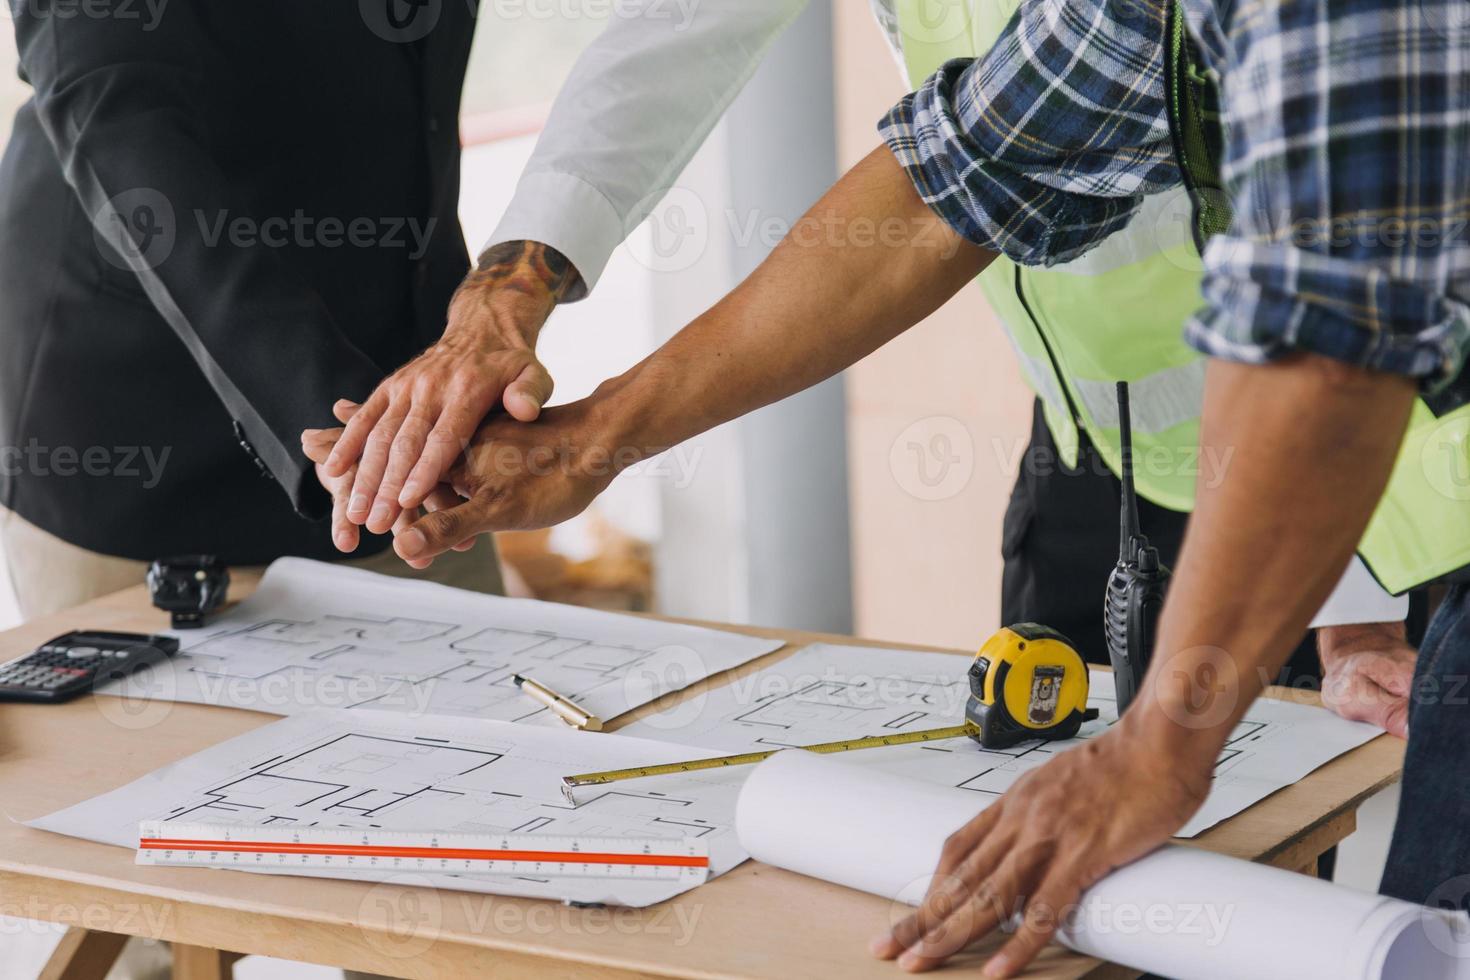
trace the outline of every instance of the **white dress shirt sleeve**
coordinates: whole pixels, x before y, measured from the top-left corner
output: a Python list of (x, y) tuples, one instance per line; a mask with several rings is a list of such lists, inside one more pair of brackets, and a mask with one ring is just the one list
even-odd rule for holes
[(1310, 625), (1314, 628), (1343, 625), (1402, 621), (1408, 616), (1409, 596), (1392, 596), (1373, 577), (1359, 557), (1354, 556), (1337, 586)]
[(617, 4), (608, 26), (581, 55), (558, 96), (509, 207), (486, 246), (514, 240), (534, 240), (554, 247), (573, 263), (590, 291), (615, 248), (649, 213), (702, 144), (726, 108), (754, 72), (772, 42), (806, 6), (807, 0), (701, 0), (694, 4), (653, 0), (642, 4)]

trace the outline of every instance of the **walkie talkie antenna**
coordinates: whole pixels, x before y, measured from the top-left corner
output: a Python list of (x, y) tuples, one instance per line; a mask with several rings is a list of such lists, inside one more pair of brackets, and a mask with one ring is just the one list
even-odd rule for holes
[(1119, 381), (1116, 386), (1120, 429), (1122, 501), (1120, 520), (1120, 560), (1127, 562), (1132, 556), (1132, 542), (1141, 535), (1140, 523), (1133, 474), (1132, 441), (1128, 383)]

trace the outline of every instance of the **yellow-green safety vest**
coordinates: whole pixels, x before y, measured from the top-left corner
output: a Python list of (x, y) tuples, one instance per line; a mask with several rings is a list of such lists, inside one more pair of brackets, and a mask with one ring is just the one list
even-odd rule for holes
[[(1201, 306), (1201, 264), (1196, 238), (1202, 224), (1218, 231), (1220, 195), (1203, 197), (1188, 179), (1189, 187), (1150, 197), (1130, 225), (1076, 261), (1048, 268), (1025, 267), (999, 256), (980, 277), (980, 284), (1018, 354), (1024, 377), (1042, 401), (1045, 417), (1064, 462), (1075, 467), (1080, 431), (1085, 431), (1106, 463), (1117, 473), (1121, 454), (1114, 387), (1118, 380), (1130, 382), (1135, 475), (1140, 493), (1157, 504), (1180, 511), (1192, 510), (1197, 474), (1228, 465), (1228, 460), (1201, 461), (1198, 438), (1206, 360), (1183, 341), (1183, 324)], [(1382, 586), (1397, 594), (1470, 565), (1470, 406), (1438, 418), (1422, 400), (1416, 404), (1389, 486), (1359, 547), (1361, 557)], [(981, 55), (993, 45), (1019, 6), (1019, 0), (873, 0), (915, 89), (947, 60)], [(1187, 56), (1181, 17), (1171, 25), (1171, 69)], [(1171, 87), (1181, 77), (1191, 81), (1174, 95), (1199, 93), (1209, 81), (1193, 71), (1170, 71)]]

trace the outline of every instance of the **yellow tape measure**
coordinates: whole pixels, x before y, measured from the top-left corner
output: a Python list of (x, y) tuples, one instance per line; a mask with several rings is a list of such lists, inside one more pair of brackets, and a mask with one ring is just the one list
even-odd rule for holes
[[(1083, 722), (1097, 717), (1096, 709), (1088, 709), (1089, 680), (1087, 664), (1062, 634), (1037, 624), (1021, 623), (999, 630), (980, 648), (967, 673), (970, 689), (964, 725), (790, 747), (820, 754), (826, 754), (968, 737), (988, 749), (1001, 749), (1031, 739), (1060, 740), (1075, 737)], [(581, 774), (564, 777), (562, 791), (568, 801), (575, 803), (572, 792), (576, 787), (617, 782), (624, 780), (756, 764), (782, 750), (776, 749), (702, 759)]]
[[(755, 764), (775, 754), (785, 748), (670, 763), (580, 774), (563, 778), (563, 793), (570, 802), (573, 789), (580, 786), (603, 784), (651, 776), (668, 775)], [(968, 722), (957, 726), (788, 747), (816, 753), (824, 754), (976, 736), (980, 729)]]

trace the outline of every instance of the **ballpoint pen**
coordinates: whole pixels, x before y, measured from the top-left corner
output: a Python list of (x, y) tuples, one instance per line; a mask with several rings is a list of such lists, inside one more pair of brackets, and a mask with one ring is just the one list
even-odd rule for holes
[(572, 727), (586, 731), (602, 731), (602, 721), (592, 714), (570, 700), (531, 678), (517, 674), (513, 676), (514, 683), (522, 691), (545, 706)]

